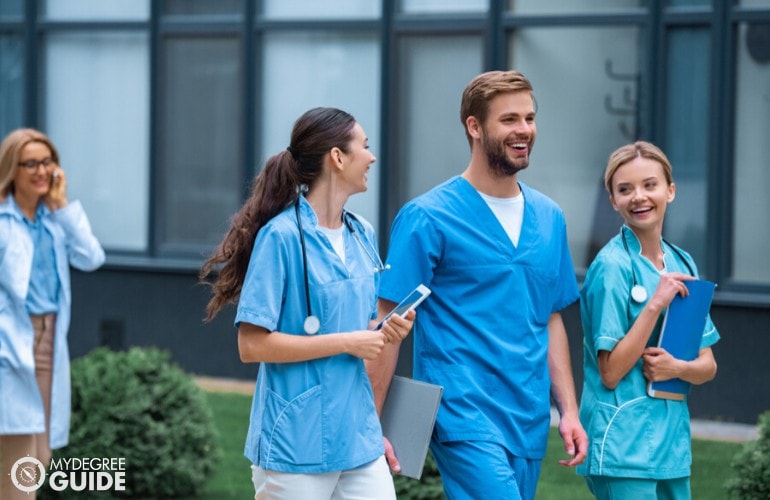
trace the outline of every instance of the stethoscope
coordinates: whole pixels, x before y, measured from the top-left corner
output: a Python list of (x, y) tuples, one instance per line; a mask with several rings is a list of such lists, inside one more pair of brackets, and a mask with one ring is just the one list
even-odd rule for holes
[[(633, 284), (630, 294), (633, 301), (637, 303), (641, 303), (646, 301), (648, 297), (647, 289), (639, 284), (634, 270), (633, 263), (631, 263), (631, 268)], [(681, 251), (661, 237), (662, 242), (670, 247), (679, 258), (686, 266), (691, 276), (696, 277), (693, 269)], [(630, 257), (631, 256), (623, 228), (621, 227), (620, 232), (624, 248)]]
[[(309, 286), (309, 282), (306, 247), (303, 228), (300, 213), (300, 200), (299, 196), (294, 206), (299, 230), (300, 240), (303, 262), (303, 269), (306, 304), (308, 314), (303, 325), (305, 333), (309, 335), (316, 334), (320, 328), (320, 321), (318, 317), (312, 314)], [(351, 221), (354, 221), (360, 225), (362, 225), (356, 216), (343, 209), (342, 220), (357, 242), (367, 255), (374, 265), (373, 272), (380, 273), (390, 269), (390, 265), (384, 265), (376, 250), (365, 245)]]

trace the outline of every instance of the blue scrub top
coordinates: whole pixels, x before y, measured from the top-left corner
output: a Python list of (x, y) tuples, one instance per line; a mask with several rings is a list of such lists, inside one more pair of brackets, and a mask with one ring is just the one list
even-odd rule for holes
[(501, 444), (519, 457), (536, 459), (544, 456), (550, 419), (550, 381), (547, 358), (549, 316), (578, 300), (578, 290), (567, 242), (565, 220), (557, 204), (538, 192), (521, 183), (525, 204), (519, 245), (515, 247), (494, 214), (472, 185), (462, 177), (456, 176), (405, 205), (393, 223), (388, 259), (391, 269), (382, 276), (379, 296), (397, 303), (419, 283), (426, 284), (433, 292), (419, 308), (414, 329), (414, 378), (444, 386), (444, 391), (436, 425), (436, 435), (440, 441), (483, 440)]
[[(599, 253), (589, 268), (581, 293), (581, 313), (584, 336), (584, 383), (580, 408), (580, 419), (589, 436), (588, 458), (577, 470), (578, 474), (657, 479), (669, 479), (689, 476), (691, 460), (690, 417), (686, 402), (652, 398), (646, 395), (647, 382), (642, 371), (643, 362), (641, 358), (613, 391), (604, 386), (599, 375), (598, 354), (600, 350), (612, 351), (632, 326), (646, 304), (632, 301), (629, 294), (633, 286), (632, 265), (640, 284), (646, 289), (648, 297), (652, 297), (660, 279), (660, 273), (649, 260), (641, 255), (641, 245), (634, 233), (626, 226), (622, 227), (629, 248), (626, 252), (621, 234), (611, 239)], [(666, 242), (663, 246), (666, 272), (691, 273), (681, 258), (686, 258), (697, 277), (697, 269), (690, 255), (678, 248), (681, 257)], [(708, 316), (700, 348), (711, 346), (719, 340), (719, 334)], [(647, 346), (657, 345), (663, 317), (661, 313)]]
[[(354, 468), (372, 461), (384, 453), (381, 428), (374, 404), (372, 389), (362, 360), (347, 354), (296, 363), (261, 363), (259, 370), (244, 454), (254, 463), (267, 470), (297, 473), (320, 473)], [(287, 334), (304, 335), (303, 324), (307, 314), (301, 245), (294, 205), (270, 220), (257, 235), (236, 313), (236, 325), (245, 322)], [(344, 236), (346, 264), (337, 255), (328, 239), (318, 228), (316, 215), (306, 199), (300, 198), (300, 210), (305, 238), (312, 312), (320, 319), (321, 327), (317, 335), (366, 329), (370, 320), (376, 317), (376, 278), (372, 258), (347, 229)], [(377, 249), (374, 229), (361, 217), (351, 222), (365, 246), (373, 252)]]

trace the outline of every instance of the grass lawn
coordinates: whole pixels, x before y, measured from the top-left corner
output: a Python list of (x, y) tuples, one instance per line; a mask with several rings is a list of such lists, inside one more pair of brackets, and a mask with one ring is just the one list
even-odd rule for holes
[[(243, 456), (243, 447), (248, 425), (251, 397), (237, 393), (207, 392), (207, 398), (211, 406), (219, 435), (221, 458), (215, 473), (209, 482), (201, 499), (209, 500), (248, 499), (254, 496), (248, 460)], [(721, 500), (727, 497), (723, 485), (732, 472), (729, 464), (733, 456), (741, 447), (741, 443), (693, 440), (692, 497), (701, 500)], [(556, 431), (552, 428), (546, 458), (543, 464), (536, 500), (564, 499), (577, 500), (593, 498), (588, 491), (582, 478), (576, 475), (574, 470), (559, 466), (557, 460), (564, 455), (561, 441)]]

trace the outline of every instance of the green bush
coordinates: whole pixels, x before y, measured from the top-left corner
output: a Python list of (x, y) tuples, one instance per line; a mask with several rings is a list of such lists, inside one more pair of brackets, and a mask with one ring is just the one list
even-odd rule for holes
[(725, 485), (731, 497), (744, 500), (764, 500), (770, 498), (770, 410), (760, 415), (758, 426), (759, 436), (757, 440), (748, 442), (744, 445), (742, 450), (735, 455), (731, 463), (731, 467), (734, 471), (734, 476), (727, 481)]
[(443, 489), (441, 478), (430, 451), (427, 456), (426, 461), (420, 481), (400, 475), (394, 475), (394, 482), (398, 500), (436, 500), (444, 498)]
[[(54, 452), (54, 459), (94, 457), (125, 458), (125, 491), (109, 491), (110, 496), (137, 498), (149, 497), (154, 498), (190, 497), (199, 494), (213, 470), (219, 454), (215, 426), (203, 392), (195, 383), (192, 377), (170, 362), (168, 353), (152, 348), (133, 348), (125, 352), (114, 352), (100, 347), (72, 363), (72, 413), (70, 445)], [(66, 490), (60, 496), (73, 493)]]

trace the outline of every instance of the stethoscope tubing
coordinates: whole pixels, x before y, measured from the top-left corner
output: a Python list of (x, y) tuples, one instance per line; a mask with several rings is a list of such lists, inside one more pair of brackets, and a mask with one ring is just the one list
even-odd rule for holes
[[(320, 321), (318, 317), (313, 315), (311, 306), (309, 282), (309, 274), (307, 260), (307, 251), (300, 211), (300, 198), (298, 197), (294, 205), (300, 239), (301, 250), (303, 263), (303, 277), (305, 292), (307, 315), (303, 326), (305, 331), (308, 335), (312, 335), (318, 332), (320, 328)], [(377, 252), (373, 249), (367, 248), (362, 239), (358, 234), (350, 220), (352, 219), (361, 224), (355, 215), (343, 210), (342, 218), (344, 223), (360, 246), (374, 264), (374, 273), (383, 272), (391, 267), (388, 265), (384, 265)]]
[[(639, 303), (647, 301), (647, 292), (645, 288), (639, 284), (633, 265), (631, 262), (631, 270), (633, 283), (630, 294), (633, 301)], [(668, 245), (684, 264), (687, 268), (689, 273), (692, 277), (696, 277), (692, 267), (681, 251), (665, 239), (661, 237), (663, 244)], [(624, 227), (621, 227), (620, 234), (624, 248), (630, 258), (631, 256), (630, 250), (625, 236)]]

